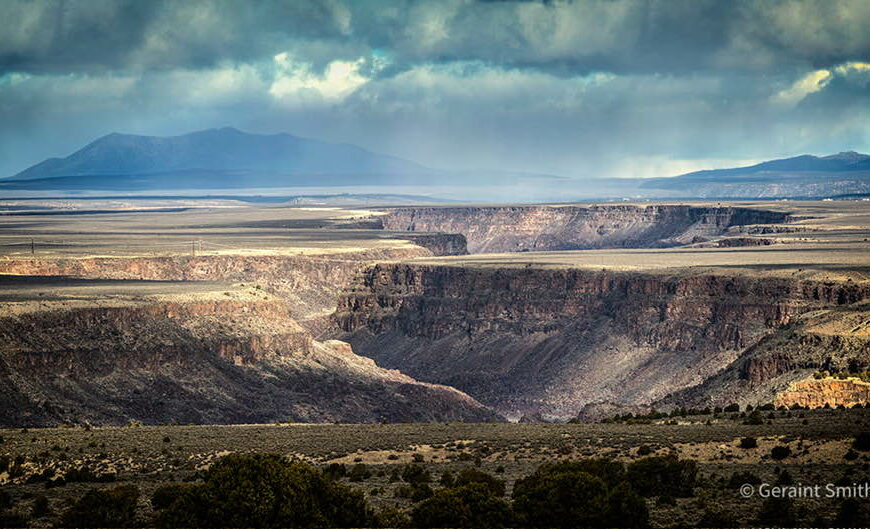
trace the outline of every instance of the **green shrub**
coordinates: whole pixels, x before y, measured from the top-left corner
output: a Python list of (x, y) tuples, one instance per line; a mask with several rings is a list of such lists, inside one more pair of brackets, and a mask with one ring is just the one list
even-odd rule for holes
[(25, 527), (29, 524), (27, 518), (20, 512), (13, 510), (8, 510), (6, 511), (0, 511), (0, 528), (14, 528)]
[(647, 445), (642, 445), (638, 447), (637, 451), (637, 455), (640, 456), (647, 456), (653, 453), (653, 451), (651, 447)]
[(308, 527), (320, 526), (345, 527), (370, 525), (372, 518), (362, 493), (330, 479), (317, 469), (307, 464), (289, 461), (279, 456), (262, 454), (248, 455), (233, 454), (220, 459), (206, 472), (202, 483), (162, 487), (155, 492), (152, 502), (157, 510), (154, 521), (158, 527)]
[(399, 485), (394, 492), (394, 497), (402, 499), (410, 499), (413, 493), (413, 488), (409, 485)]
[(627, 482), (623, 482), (608, 493), (606, 501), (606, 508), (604, 516), (604, 523), (605, 527), (632, 528), (640, 528), (648, 526), (649, 512), (646, 502), (643, 497), (636, 493)]
[(157, 488), (151, 498), (151, 504), (155, 511), (168, 508), (181, 496), (185, 494), (190, 493), (195, 496), (200, 489), (200, 485), (191, 483), (171, 483)]
[(429, 483), (431, 480), (431, 474), (424, 467), (413, 465), (405, 465), (401, 472), (401, 479), (407, 483), (414, 484)]
[(743, 424), (750, 425), (760, 425), (764, 424), (764, 418), (758, 410), (755, 410), (748, 416), (744, 419)]
[(734, 473), (728, 481), (727, 488), (732, 489), (738, 489), (742, 484), (758, 485), (762, 483), (762, 479), (756, 475), (748, 471), (743, 472)]
[(14, 506), (14, 501), (10, 493), (6, 490), (0, 489), (0, 511), (8, 509)]
[(417, 503), (432, 497), (434, 493), (432, 489), (428, 484), (424, 483), (417, 483), (410, 486), (411, 490), (409, 498), (412, 502)]
[(136, 507), (139, 495), (138, 487), (126, 485), (107, 490), (92, 489), (74, 503), (61, 516), (61, 527), (84, 528), (97, 527), (101, 528), (112, 527), (134, 527), (138, 525), (136, 517)]
[(671, 496), (665, 495), (661, 495), (656, 500), (656, 506), (677, 506), (677, 500)]
[(505, 501), (492, 495), (486, 486), (476, 483), (459, 487), (440, 490), (431, 497), (418, 505), (412, 512), (411, 518), (415, 527), (430, 528), (450, 527), (465, 528), (501, 528), (511, 526), (512, 522), (511, 510), (509, 504)]
[(346, 476), (347, 472), (345, 465), (338, 463), (331, 463), (324, 468), (323, 471), (324, 474), (332, 479), (336, 480)]
[(354, 482), (359, 482), (364, 481), (370, 478), (372, 474), (371, 472), (365, 464), (357, 463), (359, 464), (355, 464), (347, 474), (349, 481)]
[(582, 472), (590, 474), (603, 480), (608, 487), (614, 487), (625, 480), (625, 468), (622, 463), (605, 458), (587, 458), (573, 461), (561, 461), (553, 463), (546, 463), (540, 466), (534, 475), (543, 474), (573, 473)]
[(762, 504), (757, 520), (758, 523), (766, 527), (794, 527), (797, 522), (792, 510), (792, 501), (785, 498), (775, 498), (771, 497), (765, 499)]
[(36, 519), (41, 518), (45, 516), (50, 513), (50, 510), (48, 498), (44, 495), (40, 495), (35, 498), (33, 503), (31, 507), (31, 517)]
[(441, 476), (439, 482), (441, 486), (446, 488), (453, 487), (454, 483), (454, 478), (453, 474), (449, 471), (444, 471)]
[(406, 528), (411, 527), (411, 519), (405, 512), (395, 507), (387, 506), (376, 513), (374, 521), (374, 525), (377, 527), (392, 528)]
[(864, 432), (858, 434), (852, 444), (852, 449), (859, 451), (866, 451), (870, 450), (870, 433)]
[(604, 459), (591, 459), (542, 465), (535, 473), (515, 483), (513, 494), (516, 522), (518, 526), (535, 527), (645, 527), (648, 523), (648, 513), (645, 502), (628, 483), (624, 467), (620, 463)]
[(504, 496), (505, 492), (505, 486), (504, 482), (480, 470), (468, 468), (459, 472), (454, 481), (454, 486), (458, 487), (474, 483), (480, 484), (487, 488), (492, 494), (498, 497)]
[(425, 483), (417, 483), (409, 485), (402, 485), (397, 487), (394, 494), (396, 498), (408, 499), (416, 503), (424, 500), (432, 496), (433, 492), (430, 486)]
[(783, 460), (791, 455), (791, 450), (788, 446), (782, 445), (772, 447), (771, 452), (771, 457), (775, 460)]
[(740, 448), (746, 449), (750, 449), (757, 448), (758, 444), (756, 438), (752, 437), (746, 437), (741, 439), (740, 444)]
[(866, 527), (870, 521), (863, 507), (861, 502), (854, 498), (845, 498), (842, 502), (839, 508), (834, 524), (839, 527)]
[(795, 484), (794, 479), (792, 475), (787, 470), (783, 470), (778, 476), (775, 485), (780, 486), (789, 486)]
[(669, 495), (675, 497), (692, 497), (697, 477), (697, 463), (691, 460), (679, 460), (675, 455), (651, 457), (638, 460), (628, 465), (626, 469), (626, 479), (638, 493), (648, 497), (662, 495)]
[(603, 480), (587, 472), (578, 471), (568, 472), (539, 472), (517, 481), (513, 491), (514, 509), (519, 526), (536, 527), (601, 527), (604, 522), (602, 516), (605, 506), (607, 488)]

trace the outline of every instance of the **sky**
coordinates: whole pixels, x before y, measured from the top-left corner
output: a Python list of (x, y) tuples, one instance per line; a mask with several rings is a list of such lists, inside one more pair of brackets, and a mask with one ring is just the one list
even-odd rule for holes
[(168, 136), (225, 125), (260, 133), (285, 132), (335, 142), (346, 142), (439, 168), (527, 171), (579, 178), (669, 176), (697, 169), (732, 166), (805, 153), (828, 154), (847, 150), (870, 151), (870, 1), (692, 0), (642, 1), (432, 1), (300, 0), (244, 2), (236, 0), (2, 0), (0, 8), (0, 176), (9, 176), (48, 157), (66, 155), (110, 132)]

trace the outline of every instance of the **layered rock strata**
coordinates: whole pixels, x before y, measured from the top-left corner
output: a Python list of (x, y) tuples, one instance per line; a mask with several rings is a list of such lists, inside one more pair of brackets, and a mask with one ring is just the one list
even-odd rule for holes
[(605, 205), (601, 206), (502, 206), (480, 207), (426, 207), (393, 209), (380, 219), (386, 230), (397, 231), (457, 233), (466, 236), (469, 252), (476, 253), (612, 248), (666, 247), (705, 241), (724, 233), (734, 226), (783, 223), (791, 220), (788, 213), (740, 207), (715, 207), (676, 205)]
[(746, 350), (805, 312), (856, 302), (868, 296), (870, 288), (854, 283), (820, 282), (684, 271), (673, 275), (605, 270), (549, 269), (526, 267), (470, 267), (424, 264), (379, 264), (366, 271), (352, 290), (341, 297), (334, 319), (336, 336), (352, 344), (355, 351), (422, 380), (455, 386), (512, 418), (538, 413), (558, 419), (573, 416), (588, 403), (604, 401), (629, 405), (651, 403), (675, 391), (700, 384), (737, 360)]
[(319, 341), (293, 320), (285, 302), (252, 288), (244, 300), (229, 299), (236, 292), (226, 292), (227, 300), (193, 294), (180, 301), (147, 298), (108, 303), (104, 306), (80, 307), (73, 301), (30, 303), (24, 309), (11, 302), (0, 319), (0, 426), (11, 427), (69, 424), (124, 424), (129, 422), (232, 423), (295, 422), (498, 421), (498, 415), (454, 388), (419, 382), (398, 372), (379, 368), (372, 360), (354, 354), (348, 344), (335, 341)]

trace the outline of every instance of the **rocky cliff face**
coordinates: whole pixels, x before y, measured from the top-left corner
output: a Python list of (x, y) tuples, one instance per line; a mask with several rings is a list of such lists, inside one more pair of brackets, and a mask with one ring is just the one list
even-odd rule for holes
[(775, 278), (758, 278), (700, 273), (677, 275), (565, 269), (460, 267), (413, 264), (379, 264), (366, 271), (354, 289), (341, 297), (335, 319), (338, 336), (350, 342), (358, 353), (374, 358), (381, 365), (399, 369), (419, 379), (455, 386), (512, 418), (535, 413), (562, 418), (573, 416), (588, 402), (606, 401), (625, 404), (650, 403), (674, 391), (699, 384), (733, 362), (745, 350), (806, 311), (855, 302), (868, 295), (868, 288), (848, 283), (826, 283)]
[(855, 405), (864, 405), (870, 402), (870, 384), (855, 378), (845, 379), (829, 378), (819, 379), (810, 378), (793, 383), (788, 389), (777, 394), (772, 403), (778, 407), (782, 406), (791, 407), (796, 405), (811, 408), (833, 407), (842, 406), (851, 407)]
[(747, 208), (668, 205), (634, 206), (630, 205), (584, 206), (522, 206), (397, 208), (381, 219), (385, 229), (395, 231), (458, 233), (464, 235), (468, 242), (468, 252), (475, 253), (641, 247), (663, 247), (704, 241), (722, 234), (734, 226), (782, 223), (790, 221), (787, 213)]
[[(319, 320), (332, 312), (343, 287), (374, 261), (440, 255), (420, 246), (411, 246), (403, 248), (386, 248), (317, 256), (295, 255), (250, 255), (240, 254), (189, 256), (133, 257), (102, 257), (35, 259), (0, 259), (0, 274), (10, 274), (34, 276), (61, 276), (100, 279), (127, 279), (169, 281), (239, 281), (256, 282), (288, 302), (296, 320), (315, 329), (319, 327)], [(463, 248), (464, 239), (432, 236), (429, 243), (437, 250), (458, 250)]]
[(128, 422), (241, 423), (283, 421), (316, 422), (443, 421), (496, 421), (499, 416), (464, 394), (451, 388), (419, 382), (398, 372), (380, 368), (371, 360), (354, 354), (348, 343), (316, 340), (293, 320), (285, 302), (272, 297), (259, 301), (186, 300), (178, 301), (145, 300), (111, 307), (65, 308), (59, 303), (44, 303), (35, 309), (2, 315), (0, 326), (0, 427), (43, 426), (70, 423), (123, 424)]
[[(677, 405), (693, 406), (722, 405), (732, 402), (754, 405), (773, 402), (781, 392), (788, 392), (791, 386), (819, 370), (837, 373), (870, 370), (870, 320), (867, 316), (870, 306), (865, 300), (853, 301), (854, 295), (836, 296), (836, 307), (806, 313), (796, 318), (749, 348), (723, 370), (700, 385), (670, 395), (659, 404), (664, 406)], [(820, 402), (822, 406), (829, 400), (823, 384), (802, 385), (803, 400), (809, 403)], [(808, 395), (816, 389), (820, 392), (813, 398)], [(863, 288), (848, 284), (854, 290), (859, 291)], [(866, 291), (862, 299), (869, 297)]]

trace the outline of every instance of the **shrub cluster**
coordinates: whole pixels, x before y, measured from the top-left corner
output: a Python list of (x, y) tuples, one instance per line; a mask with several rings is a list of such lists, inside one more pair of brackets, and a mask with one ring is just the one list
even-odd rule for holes
[(372, 516), (362, 493), (334, 481), (312, 466), (287, 460), (279, 456), (258, 454), (254, 455), (228, 455), (211, 466), (200, 483), (167, 485), (158, 489), (151, 499), (156, 512), (153, 524), (159, 527), (360, 527), (372, 524)]
[(466, 468), (455, 474), (443, 473), (438, 490), (431, 489), (432, 476), (425, 468), (412, 464), (396, 469), (396, 479), (416, 504), (409, 516), (392, 506), (374, 514), (361, 493), (337, 481), (338, 477), (355, 473), (335, 464), (322, 471), (308, 464), (290, 461), (277, 455), (231, 455), (221, 458), (202, 474), (202, 481), (164, 485), (156, 490), (150, 500), (155, 514), (149, 521), (136, 518), (139, 490), (130, 485), (88, 492), (62, 512), (61, 525), (71, 527), (131, 527), (145, 524), (160, 527), (405, 527), (469, 527), (492, 528), (515, 527), (648, 527), (649, 515), (646, 498), (658, 496), (669, 500), (692, 495), (697, 476), (696, 463), (671, 456), (644, 458), (628, 464), (606, 459), (592, 459), (544, 464), (527, 477), (516, 482), (511, 498), (505, 498), (505, 482), (475, 468)]
[(104, 528), (115, 527), (135, 527), (140, 525), (136, 517), (136, 507), (139, 496), (139, 491), (137, 487), (130, 485), (126, 485), (107, 490), (92, 489), (70, 506), (63, 514), (61, 520), (61, 527), (83, 528), (94, 527)]
[[(648, 523), (648, 508), (642, 494), (651, 492), (648, 488), (657, 478), (646, 473), (658, 467), (661, 461), (667, 460), (666, 465), (670, 463), (670, 458), (652, 457), (625, 466), (620, 463), (603, 459), (592, 459), (542, 465), (534, 474), (516, 482), (513, 494), (516, 525), (527, 527), (646, 527)], [(642, 478), (639, 484), (643, 491), (635, 489), (631, 479)], [(670, 492), (666, 486), (654, 494), (666, 494)]]
[(426, 527), (614, 527), (648, 527), (649, 513), (645, 497), (657, 496), (670, 498), (691, 496), (697, 479), (697, 467), (694, 462), (679, 460), (673, 456), (643, 458), (627, 465), (607, 459), (592, 459), (544, 464), (533, 474), (515, 483), (511, 504), (503, 499), (504, 484), (492, 476), (474, 469), (463, 470), (456, 476), (442, 475), (442, 483), (450, 484), (421, 503), (412, 511), (413, 526)]

